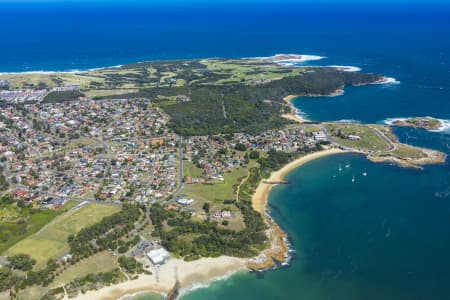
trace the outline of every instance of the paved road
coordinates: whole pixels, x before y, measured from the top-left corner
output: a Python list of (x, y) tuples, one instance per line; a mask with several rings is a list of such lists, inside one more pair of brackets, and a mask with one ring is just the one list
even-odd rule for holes
[(396, 148), (394, 143), (387, 137), (378, 129), (373, 127), (370, 127), (374, 132), (388, 144), (390, 149), (388, 150), (392, 151)]
[(180, 135), (179, 140), (179, 149), (178, 153), (179, 159), (179, 171), (178, 186), (174, 193), (172, 194), (174, 195), (180, 192), (184, 186), (184, 180), (183, 182), (184, 175), (183, 156), (183, 149), (182, 145), (183, 139)]
[(1, 163), (2, 165), (3, 170), (3, 174), (9, 186), (13, 185), (12, 184), (11, 177), (9, 172), (9, 168), (6, 162)]

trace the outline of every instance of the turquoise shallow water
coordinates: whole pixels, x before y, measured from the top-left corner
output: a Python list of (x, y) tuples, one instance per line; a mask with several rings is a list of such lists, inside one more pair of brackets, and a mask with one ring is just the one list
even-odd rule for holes
[[(315, 300), (334, 299), (340, 300), (363, 299), (410, 299), (449, 299), (450, 291), (450, 251), (450, 220), (450, 165), (427, 167), (424, 171), (408, 170), (385, 164), (374, 164), (359, 155), (346, 154), (332, 156), (313, 161), (292, 172), (287, 179), (293, 184), (274, 187), (269, 200), (271, 212), (275, 219), (289, 234), (296, 252), (291, 266), (264, 273), (261, 277), (254, 274), (239, 274), (227, 280), (214, 283), (208, 288), (196, 290), (182, 298), (183, 300), (204, 299), (252, 299), (301, 299)], [(337, 166), (351, 165), (339, 172)], [(350, 181), (353, 175), (357, 181)]]
[[(450, 120), (450, 6), (418, 3), (399, 4), (394, 1), (375, 1), (371, 4), (351, 3), (306, 4), (301, 1), (286, 1), (289, 5), (275, 1), (253, 1), (243, 5), (240, 0), (226, 5), (167, 5), (155, 6), (149, 1), (133, 1), (143, 5), (130, 5), (130, 1), (114, 1), (114, 5), (107, 6), (101, 1), (0, 1), (0, 27), (3, 33), (0, 51), (0, 72), (84, 69), (152, 59), (267, 56), (277, 53), (315, 54), (328, 57), (313, 64), (326, 65), (356, 65), (365, 71), (382, 73), (400, 80), (400, 85), (346, 88), (344, 97), (299, 99), (294, 103), (314, 121), (352, 119), (364, 122), (380, 122), (386, 118), (428, 115)], [(261, 274), (240, 274), (185, 295), (181, 299), (290, 299), (325, 300), (394, 299), (398, 300), (433, 299), (450, 299), (450, 234), (450, 182), (449, 165), (427, 167), (424, 171), (406, 170), (384, 164), (373, 164), (358, 155), (344, 155), (324, 158), (310, 163), (291, 173), (288, 178), (295, 184), (276, 187), (270, 195), (271, 213), (291, 237), (296, 254), (290, 266)], [(394, 129), (401, 141), (450, 153), (450, 135), (411, 129)], [(350, 163), (351, 167), (338, 174), (338, 164)], [(161, 297), (138, 296), (139, 300), (155, 300)], [(360, 176), (365, 169), (368, 177)], [(354, 174), (356, 183), (350, 183)]]
[[(259, 274), (238, 274), (228, 279), (212, 283), (209, 287), (195, 290), (181, 297), (182, 300), (239, 299), (372, 300), (450, 300), (450, 186), (450, 164), (428, 166), (422, 171), (405, 169), (387, 164), (373, 164), (360, 155), (346, 154), (327, 157), (311, 162), (292, 172), (287, 178), (292, 184), (275, 187), (270, 195), (269, 202), (272, 215), (292, 239), (292, 247), (296, 252), (290, 266)], [(315, 20), (322, 20), (320, 26), (301, 16), (288, 18), (290, 25), (279, 29), (280, 23), (274, 22), (272, 29), (283, 33), (275, 39), (271, 30), (264, 30), (270, 45), (282, 45), (287, 39), (292, 48), (285, 45), (282, 51), (305, 52), (327, 56), (325, 60), (304, 63), (306, 65), (357, 65), (365, 71), (377, 72), (394, 77), (402, 83), (394, 85), (376, 85), (346, 88), (343, 97), (298, 98), (293, 103), (312, 120), (322, 121), (350, 119), (366, 123), (379, 123), (387, 118), (421, 116), (427, 115), (450, 120), (450, 59), (449, 18), (432, 20), (419, 13), (420, 17), (403, 18), (393, 10), (378, 11), (359, 11), (359, 18), (346, 13), (329, 16), (315, 16)], [(450, 154), (450, 132), (431, 133), (425, 130), (406, 128), (393, 128), (401, 142), (435, 149)], [(258, 44), (262, 39), (255, 38), (255, 51), (265, 48)], [(339, 18), (339, 22), (327, 24), (324, 18)], [(339, 173), (338, 165), (351, 165)], [(249, 49), (249, 44), (242, 43), (242, 50)], [(256, 33), (257, 29), (238, 31)], [(365, 170), (369, 175), (361, 176)]]

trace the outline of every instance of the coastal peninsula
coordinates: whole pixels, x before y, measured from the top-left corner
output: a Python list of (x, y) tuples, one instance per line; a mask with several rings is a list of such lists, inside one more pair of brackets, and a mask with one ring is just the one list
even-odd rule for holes
[(286, 235), (266, 211), (268, 193), (274, 184), (289, 184), (284, 177), (287, 173), (314, 159), (346, 152), (362, 153), (375, 162), (392, 162), (401, 166), (419, 168), (426, 164), (443, 162), (446, 157), (442, 153), (399, 143), (387, 125), (332, 122), (318, 123), (301, 118), (290, 102), (294, 96), (337, 96), (345, 87), (387, 82), (383, 75), (362, 73), (342, 67), (296, 67), (291, 64), (312, 57), (300, 55), (278, 55), (270, 58), (181, 60), (145, 62), (83, 72), (1, 74), (0, 107), (1, 215), (2, 220), (0, 248), (2, 277), (0, 298), (25, 299), (116, 299), (128, 293), (151, 292), (167, 295), (175, 289), (178, 294), (198, 283), (206, 283), (234, 272), (251, 270), (262, 271), (289, 262), (289, 248)]

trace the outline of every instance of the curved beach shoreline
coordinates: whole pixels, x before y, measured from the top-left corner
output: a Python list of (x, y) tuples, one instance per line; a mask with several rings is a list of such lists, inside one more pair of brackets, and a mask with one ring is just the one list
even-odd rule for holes
[[(194, 261), (188, 262), (178, 259), (173, 258), (169, 260), (157, 270), (154, 269), (152, 275), (140, 275), (138, 279), (125, 281), (119, 284), (106, 287), (93, 291), (89, 291), (74, 298), (77, 300), (104, 300), (131, 299), (140, 294), (158, 294), (165, 295), (172, 289), (176, 282), (177, 278), (179, 279), (182, 293), (188, 291), (194, 287), (208, 284), (219, 279), (225, 278), (239, 271), (247, 271), (250, 269), (266, 269), (274, 265), (273, 259), (279, 261), (285, 258), (289, 249), (286, 243), (286, 235), (276, 223), (270, 218), (266, 212), (266, 206), (268, 197), (272, 184), (261, 182), (258, 186), (252, 199), (254, 209), (264, 215), (269, 226), (268, 233), (271, 240), (271, 246), (257, 257), (249, 260), (241, 258), (223, 256), (216, 258), (204, 258)], [(286, 175), (293, 170), (310, 161), (326, 156), (345, 152), (347, 151), (332, 148), (309, 154), (298, 159), (286, 165), (278, 171), (273, 172), (268, 180), (273, 181), (283, 180)], [(264, 259), (264, 257), (268, 258), (266, 262), (261, 263)]]
[(247, 270), (246, 265), (246, 259), (222, 256), (217, 258), (204, 258), (194, 261), (188, 262), (178, 259), (173, 258), (169, 260), (157, 270), (153, 269), (153, 275), (140, 275), (138, 279), (130, 280), (114, 285), (106, 287), (93, 291), (89, 291), (84, 294), (83, 293), (72, 299), (81, 300), (106, 300), (131, 299), (135, 296), (141, 294), (157, 294), (166, 295), (174, 286), (178, 277), (182, 292), (189, 290), (199, 284), (207, 284), (218, 279), (225, 278), (237, 272)]
[[(278, 171), (272, 172), (270, 176), (266, 181), (273, 182), (282, 181), (287, 174), (306, 163), (311, 161), (325, 156), (349, 152), (336, 148), (328, 149), (308, 154), (297, 159), (286, 165)], [(252, 201), (254, 209), (264, 215), (266, 212), (266, 206), (270, 190), (273, 185), (269, 183), (261, 182), (258, 186), (253, 197)]]
[(286, 234), (267, 212), (266, 208), (270, 191), (274, 183), (283, 181), (285, 176), (293, 170), (298, 168), (304, 164), (313, 160), (330, 155), (349, 152), (340, 149), (332, 148), (317, 152), (311, 153), (297, 159), (286, 165), (279, 170), (271, 173), (270, 177), (267, 180), (260, 182), (256, 190), (252, 199), (252, 204), (254, 209), (263, 215), (268, 226), (267, 235), (270, 239), (270, 246), (259, 254), (257, 257), (250, 259), (247, 265), (250, 269), (258, 271), (275, 268), (277, 264), (286, 264), (290, 259), (290, 251)]

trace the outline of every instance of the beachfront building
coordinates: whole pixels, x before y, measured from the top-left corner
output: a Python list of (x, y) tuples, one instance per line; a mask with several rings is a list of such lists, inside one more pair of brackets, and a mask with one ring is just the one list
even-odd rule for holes
[(147, 256), (152, 263), (152, 264), (156, 265), (160, 265), (164, 263), (166, 260), (170, 258), (170, 254), (169, 253), (166, 249), (162, 248), (157, 248), (159, 249), (154, 249), (147, 252)]

